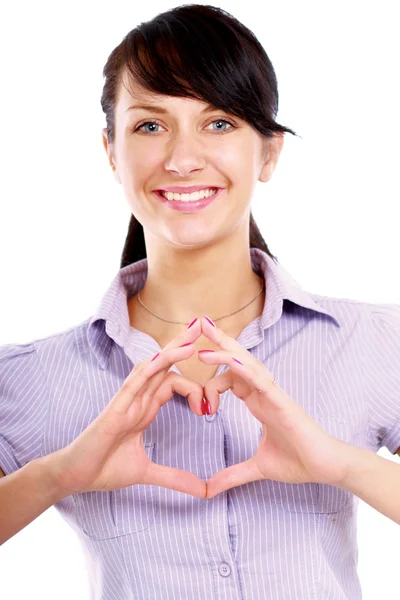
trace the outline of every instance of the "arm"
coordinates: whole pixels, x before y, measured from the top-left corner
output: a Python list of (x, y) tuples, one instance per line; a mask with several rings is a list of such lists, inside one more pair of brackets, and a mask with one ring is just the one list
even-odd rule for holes
[(52, 460), (49, 455), (30, 462), (20, 469), (0, 479), (0, 545), (1, 545), (29, 524), (50, 507), (67, 495), (58, 488), (51, 474)]
[(349, 445), (349, 467), (347, 475), (337, 487), (343, 488), (354, 494), (374, 508), (398, 524), (400, 524), (400, 464), (393, 462), (382, 457), (369, 450)]

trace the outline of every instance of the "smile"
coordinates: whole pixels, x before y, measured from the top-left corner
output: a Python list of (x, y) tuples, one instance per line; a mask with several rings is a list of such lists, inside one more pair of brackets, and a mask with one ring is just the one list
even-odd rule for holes
[(190, 193), (184, 193), (182, 194), (174, 192), (169, 192), (159, 191), (165, 198), (169, 200), (182, 201), (196, 201), (205, 198), (207, 198), (215, 194), (218, 190), (218, 188), (210, 188), (208, 189), (200, 190), (196, 192)]
[[(164, 195), (165, 193), (158, 191), (153, 192), (165, 205), (174, 210), (182, 212), (196, 212), (205, 208), (221, 196), (224, 191), (224, 188), (205, 190), (191, 194), (185, 194), (181, 195), (177, 194), (167, 194), (174, 197), (170, 200)], [(183, 199), (174, 199), (178, 196), (183, 196)], [(189, 198), (193, 196), (193, 200)]]

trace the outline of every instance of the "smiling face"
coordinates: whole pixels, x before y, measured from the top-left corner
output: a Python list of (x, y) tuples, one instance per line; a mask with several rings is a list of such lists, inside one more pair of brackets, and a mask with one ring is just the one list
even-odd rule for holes
[[(203, 246), (235, 233), (239, 227), (248, 227), (251, 199), (257, 181), (268, 181), (272, 175), (283, 144), (283, 135), (279, 134), (267, 140), (247, 122), (196, 99), (151, 94), (132, 81), (128, 84), (120, 86), (115, 115), (115, 140), (113, 145), (108, 143), (105, 128), (103, 132), (103, 142), (117, 181), (122, 184), (131, 212), (143, 226), (146, 240), (153, 236), (159, 241), (178, 248), (194, 248)], [(154, 191), (167, 187), (197, 186), (223, 188), (212, 202), (198, 211), (172, 210)], [(147, 105), (153, 108), (130, 108), (138, 105)]]

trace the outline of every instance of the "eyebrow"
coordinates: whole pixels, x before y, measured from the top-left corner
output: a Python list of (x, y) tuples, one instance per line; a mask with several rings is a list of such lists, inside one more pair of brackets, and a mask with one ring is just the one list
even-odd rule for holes
[[(127, 108), (125, 112), (127, 112), (130, 110), (138, 110), (140, 109), (147, 110), (161, 114), (165, 114), (168, 113), (168, 110), (160, 106), (156, 105), (149, 104), (149, 105), (140, 104), (136, 104), (131, 106)], [(210, 104), (208, 104), (201, 112), (200, 114), (217, 110), (219, 110), (218, 108)]]

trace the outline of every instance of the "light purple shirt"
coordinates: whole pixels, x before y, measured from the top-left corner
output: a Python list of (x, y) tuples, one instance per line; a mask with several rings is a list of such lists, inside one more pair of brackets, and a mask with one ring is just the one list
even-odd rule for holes
[[(357, 496), (334, 486), (311, 483), (293, 485), (266, 479), (239, 486), (208, 500), (157, 486), (136, 485), (112, 491), (82, 493), (67, 497), (54, 506), (78, 535), (88, 559), (93, 600), (191, 600), (196, 599), (235, 600), (360, 600), (361, 588), (357, 573)], [(371, 303), (322, 296), (304, 291), (283, 268), (262, 251), (251, 248), (253, 270), (266, 278), (266, 299), (262, 315), (251, 322), (239, 335), (238, 342), (264, 364), (280, 385), (324, 430), (338, 439), (376, 452), (384, 445), (393, 455), (400, 445), (400, 305)], [(0, 465), (8, 475), (34, 459), (53, 452), (69, 444), (96, 418), (122, 385), (134, 365), (156, 354), (161, 349), (153, 338), (129, 326), (127, 299), (143, 287), (147, 272), (147, 259), (120, 269), (102, 299), (95, 315), (73, 328), (27, 344), (9, 344), (0, 347)], [(229, 391), (221, 395), (217, 414), (203, 417), (194, 415), (185, 398), (176, 393), (161, 409), (143, 437), (148, 456), (157, 463), (191, 471), (205, 481), (218, 471), (250, 458), (258, 448), (262, 426), (245, 405)], [(221, 365), (217, 374), (228, 368)]]

